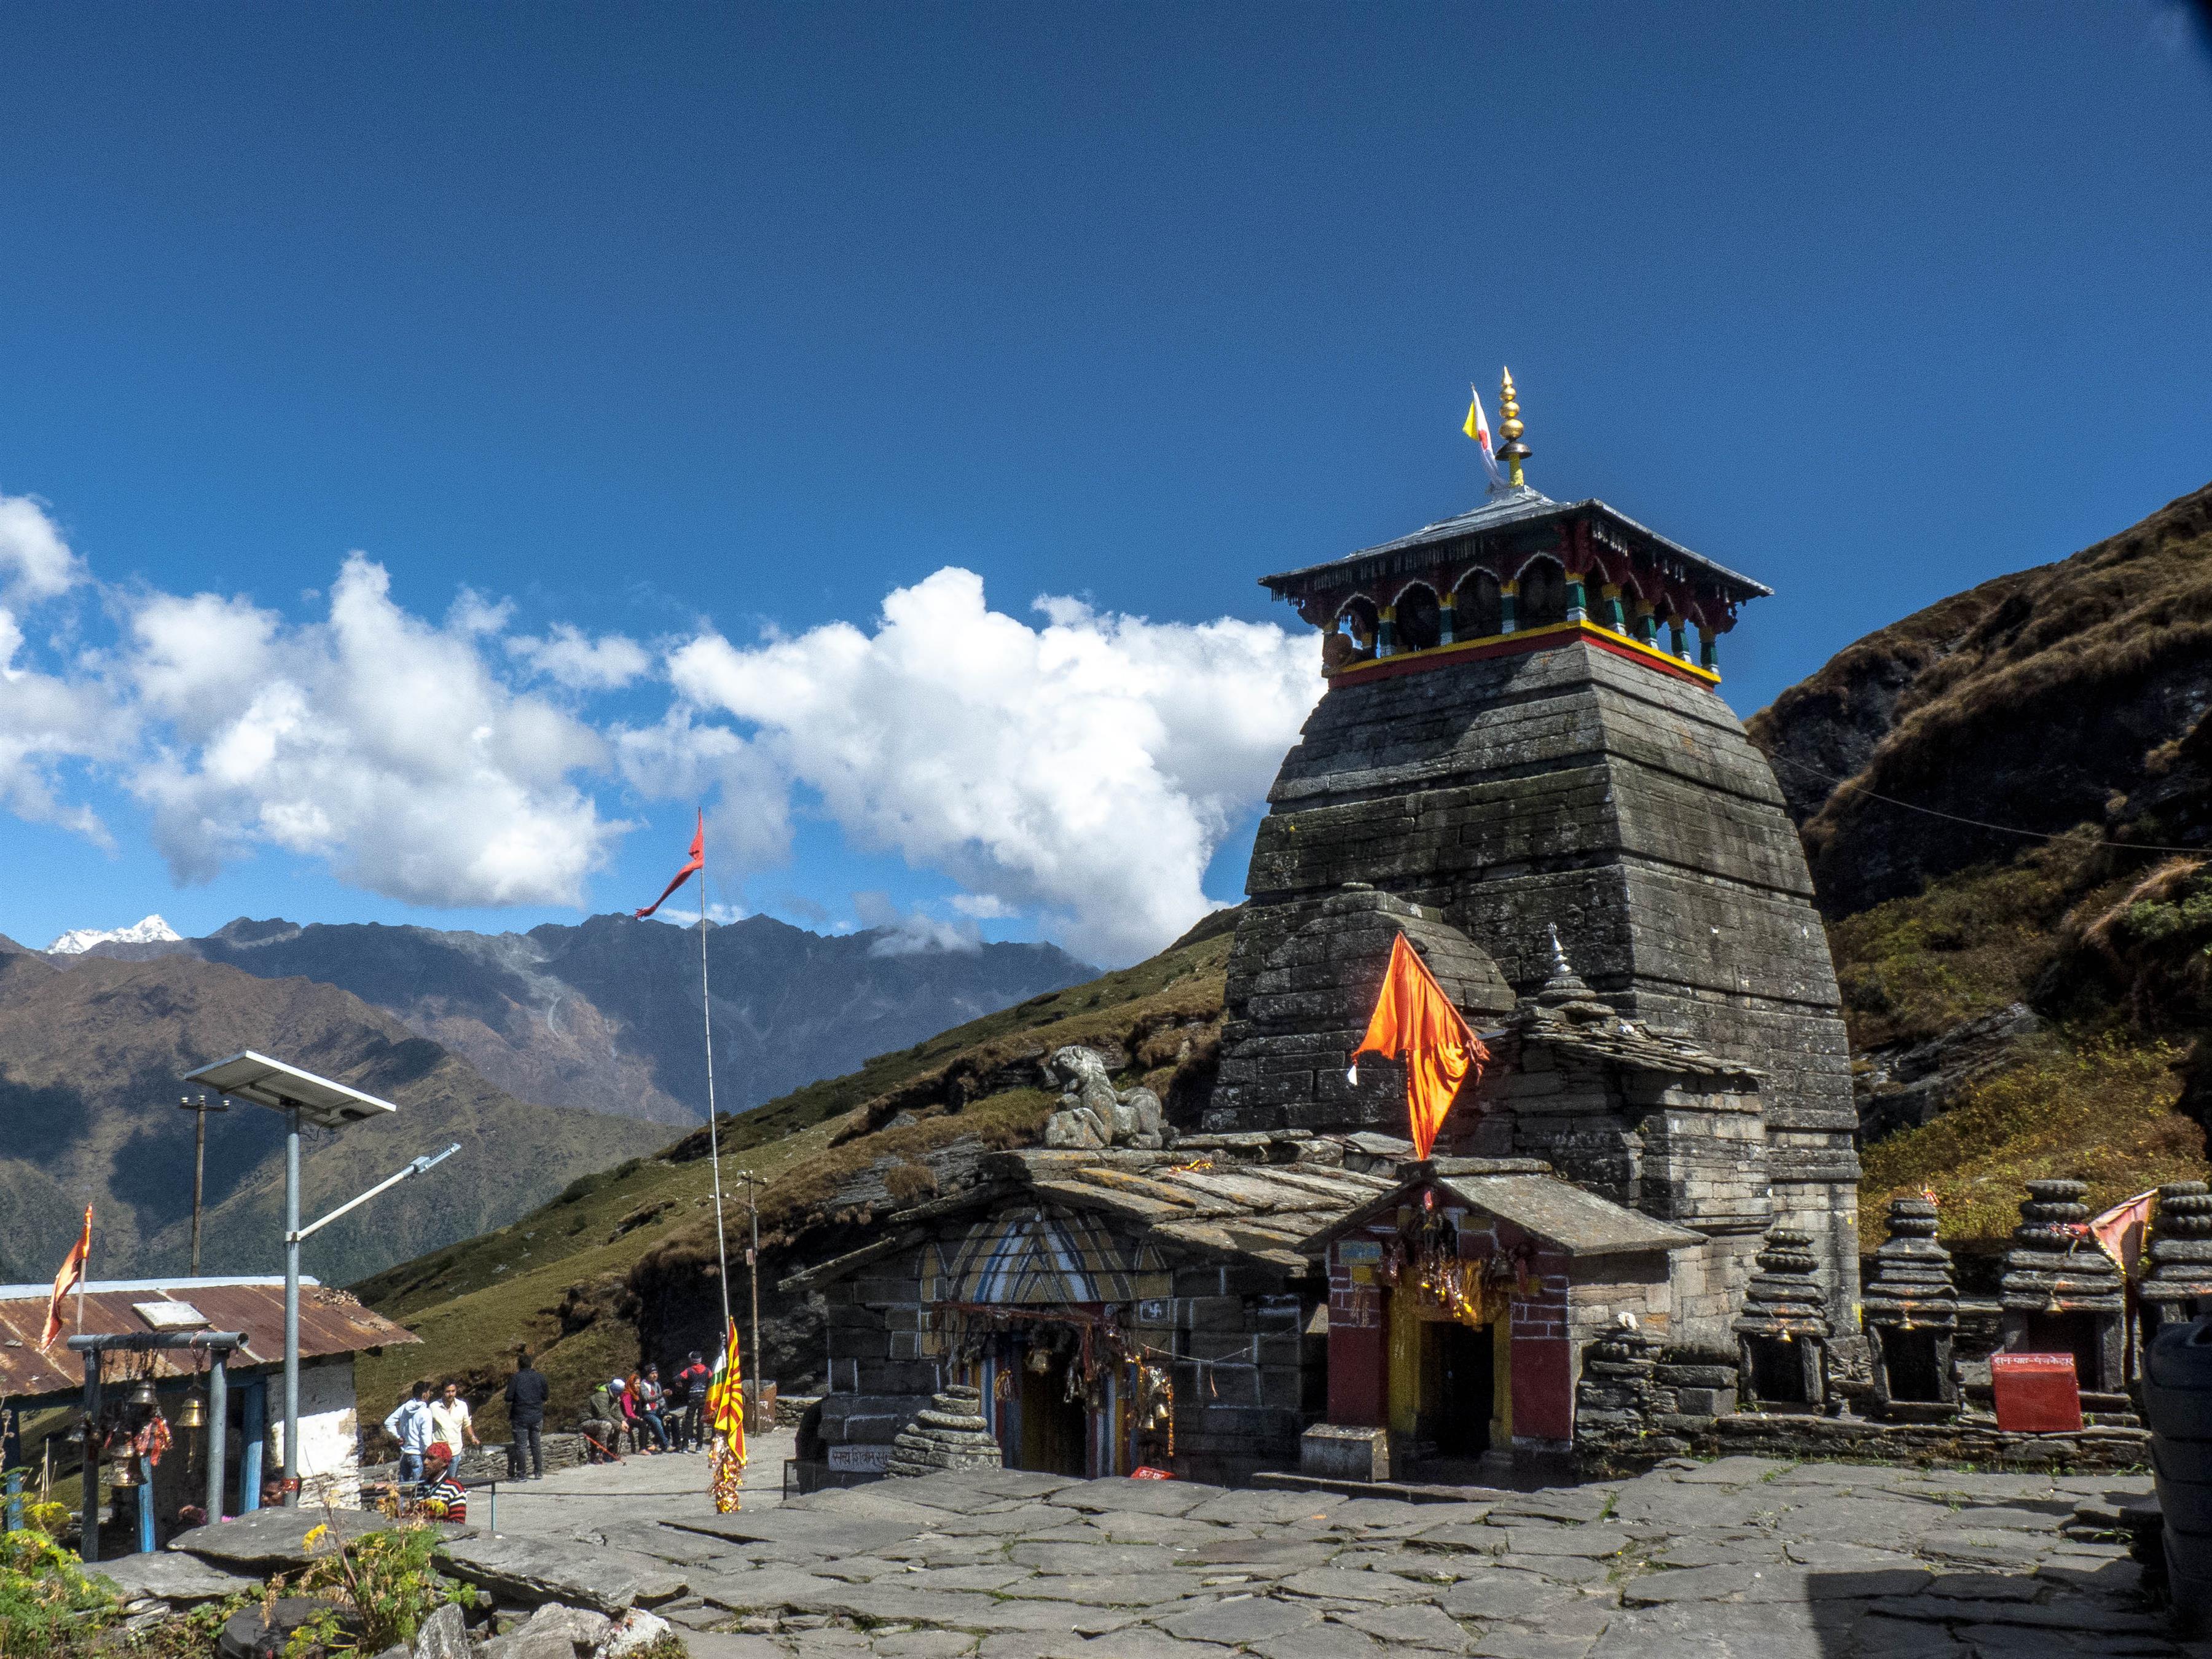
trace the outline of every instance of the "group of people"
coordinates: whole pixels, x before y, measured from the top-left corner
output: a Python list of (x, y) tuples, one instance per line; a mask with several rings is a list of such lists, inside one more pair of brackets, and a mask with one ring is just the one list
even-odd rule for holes
[[(700, 1451), (708, 1444), (706, 1407), (712, 1371), (696, 1350), (670, 1383), (664, 1385), (658, 1364), (648, 1364), (632, 1376), (617, 1376), (593, 1391), (579, 1425), (586, 1438), (593, 1462), (617, 1458), (624, 1449), (647, 1454)], [(471, 1407), (457, 1379), (417, 1382), (382, 1426), (400, 1445), (397, 1484), (411, 1495), (418, 1511), (458, 1521), (465, 1516), (465, 1491), (453, 1477), (459, 1455), (468, 1446), (480, 1446)], [(544, 1478), (542, 1433), (550, 1388), (526, 1352), (502, 1391), (509, 1423), (508, 1477), (515, 1481)]]
[[(397, 1483), (410, 1494), (415, 1512), (454, 1522), (465, 1519), (466, 1492), (453, 1476), (459, 1453), (464, 1446), (481, 1446), (470, 1406), (455, 1379), (440, 1384), (418, 1381), (382, 1425), (400, 1446)], [(527, 1352), (521, 1354), (503, 1392), (512, 1432), (507, 1454), (510, 1480), (538, 1480), (544, 1476), (541, 1429), (550, 1389)]]
[(592, 1461), (603, 1461), (620, 1455), (626, 1438), (630, 1450), (648, 1455), (667, 1452), (695, 1453), (706, 1446), (706, 1400), (712, 1374), (701, 1352), (694, 1351), (670, 1385), (663, 1385), (658, 1365), (648, 1364), (632, 1376), (616, 1376), (593, 1391), (581, 1427), (590, 1443)]

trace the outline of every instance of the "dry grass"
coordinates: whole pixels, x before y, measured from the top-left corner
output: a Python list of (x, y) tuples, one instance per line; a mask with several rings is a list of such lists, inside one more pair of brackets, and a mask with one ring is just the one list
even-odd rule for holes
[(1918, 896), (1889, 902), (1829, 925), (1828, 933), (1855, 1051), (1927, 1039), (1970, 1018), (2028, 996), (2064, 947), (2063, 921), (2087, 893), (2099, 890), (2092, 838), (2085, 836), (2035, 848), (2010, 865), (1978, 867), (1932, 883)]
[(1953, 1247), (1993, 1249), (2013, 1230), (2027, 1178), (2067, 1175), (2089, 1182), (2088, 1203), (2101, 1208), (2155, 1184), (2209, 1178), (2203, 1131), (2174, 1108), (2181, 1087), (2174, 1069), (2180, 1054), (2162, 1042), (2136, 1045), (2110, 1036), (2075, 1049), (2056, 1037), (2042, 1042), (2021, 1064), (1967, 1090), (1960, 1103), (1929, 1125), (1887, 1138), (1865, 1149), (1861, 1217), (1863, 1249), (1871, 1250), (1881, 1242), (1888, 1200), (1931, 1188), (1942, 1205), (1943, 1241)]

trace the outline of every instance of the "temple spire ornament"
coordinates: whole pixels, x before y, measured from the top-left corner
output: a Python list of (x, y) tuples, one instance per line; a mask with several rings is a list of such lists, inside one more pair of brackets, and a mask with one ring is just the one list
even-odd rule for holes
[(1506, 441), (1498, 453), (1507, 463), (1509, 488), (1526, 489), (1522, 462), (1533, 453), (1522, 440), (1524, 428), (1519, 416), (1516, 390), (1510, 368), (1503, 368), (1500, 397), (1501, 422), (1499, 430)]

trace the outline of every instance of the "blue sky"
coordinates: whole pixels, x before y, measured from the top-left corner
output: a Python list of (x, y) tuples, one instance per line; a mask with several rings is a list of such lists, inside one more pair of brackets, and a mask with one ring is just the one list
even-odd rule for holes
[[(1, 701), (3, 933), (31, 942), (159, 910), (188, 933), (245, 914), (501, 928), (644, 902), (679, 860), (697, 794), (716, 802), (720, 900), (826, 927), (889, 917), (1127, 957), (1203, 900), (1237, 896), (1255, 811), (1304, 683), (1255, 578), (1399, 533), (1478, 500), (1463, 386), (1515, 368), (1540, 489), (1595, 495), (1778, 588), (1724, 642), (1725, 696), (1747, 714), (1860, 634), (1990, 574), (2063, 556), (2212, 479), (2212, 54), (2181, 8), (2110, 6), (1672, 9), (1624, 5), (10, 8), (0, 18), (11, 90), (0, 121), (0, 495), (37, 498), (72, 574), (0, 595), (20, 631), (18, 708)], [(466, 779), (410, 750), (489, 732), (500, 754)], [(419, 659), (374, 706), (377, 629), (413, 640)], [(365, 607), (350, 670), (329, 618), (341, 591)], [(616, 641), (595, 659), (546, 654), (562, 625)], [(412, 727), (472, 653), (483, 684)], [(990, 670), (917, 662), (939, 641)], [(278, 720), (256, 686), (297, 690)], [(340, 728), (395, 721), (380, 745)]]

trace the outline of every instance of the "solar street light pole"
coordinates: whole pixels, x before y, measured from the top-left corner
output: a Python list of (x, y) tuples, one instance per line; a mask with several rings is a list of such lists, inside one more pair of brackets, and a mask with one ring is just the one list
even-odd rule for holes
[(295, 1103), (286, 1106), (285, 1279), (283, 1319), (283, 1431), (282, 1473), (285, 1506), (298, 1505), (299, 1310), (301, 1135), (301, 1109)]

